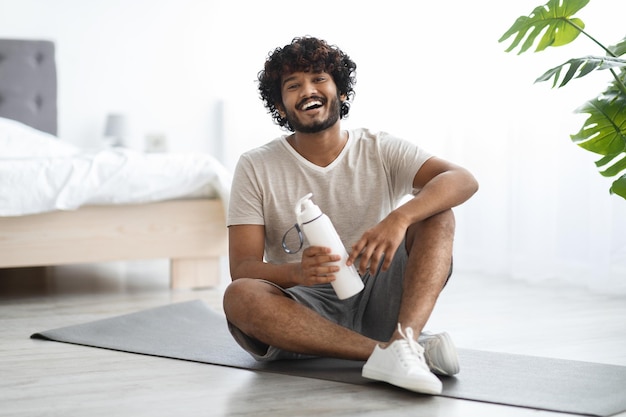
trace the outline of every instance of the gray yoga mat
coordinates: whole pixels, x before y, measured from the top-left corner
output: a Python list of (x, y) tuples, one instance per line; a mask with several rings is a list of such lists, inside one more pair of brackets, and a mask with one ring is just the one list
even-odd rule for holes
[[(211, 309), (200, 300), (174, 304), (92, 322), (32, 334), (31, 338), (48, 340), (176, 359), (268, 372), (357, 384), (380, 384), (361, 377), (362, 362), (326, 358), (268, 363), (256, 362), (234, 342), (227, 329), (225, 317)], [(461, 371), (456, 377), (443, 377), (443, 396), (447, 397), (593, 416), (609, 416), (626, 410), (626, 367), (620, 366), (464, 349), (459, 349)]]

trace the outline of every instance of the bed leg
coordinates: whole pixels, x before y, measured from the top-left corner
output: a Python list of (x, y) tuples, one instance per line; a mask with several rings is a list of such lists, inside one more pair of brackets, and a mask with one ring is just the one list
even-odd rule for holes
[(170, 288), (175, 289), (184, 289), (210, 287), (217, 287), (220, 283), (220, 257), (213, 257), (211, 258), (183, 259), (173, 259), (170, 261), (171, 265), (170, 270)]

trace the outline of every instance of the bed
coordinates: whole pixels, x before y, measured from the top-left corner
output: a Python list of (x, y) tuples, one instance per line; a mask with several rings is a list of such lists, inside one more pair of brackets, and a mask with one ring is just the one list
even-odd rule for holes
[(215, 286), (220, 283), (221, 260), (228, 254), (225, 215), (229, 189), (229, 174), (213, 156), (198, 154), (148, 154), (121, 148), (84, 152), (57, 137), (57, 81), (54, 42), (37, 40), (0, 39), (0, 268), (11, 268), (167, 258), (170, 262), (170, 283), (172, 288), (190, 288)]

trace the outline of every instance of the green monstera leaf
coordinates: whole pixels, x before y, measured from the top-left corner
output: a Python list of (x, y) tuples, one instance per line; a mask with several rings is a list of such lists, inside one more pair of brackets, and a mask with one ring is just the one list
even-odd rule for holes
[(625, 199), (626, 199), (626, 174), (622, 176), (618, 179), (619, 180), (614, 181), (610, 190), (611, 193), (616, 194), (620, 196)]
[(579, 132), (571, 136), (572, 140), (581, 147), (589, 151), (605, 156), (614, 156), (626, 151), (626, 100), (624, 96), (614, 93), (609, 93), (588, 101), (574, 111), (577, 113), (589, 114), (588, 118)]
[(613, 81), (603, 93), (579, 107), (575, 112), (589, 115), (579, 132), (570, 136), (573, 142), (584, 149), (603, 156), (596, 163), (601, 175), (608, 177), (619, 177), (612, 184), (610, 192), (626, 199), (626, 131), (626, 60), (621, 56), (626, 55), (626, 37), (613, 46), (606, 47), (584, 31), (585, 24), (573, 15), (589, 3), (589, 0), (550, 0), (545, 5), (536, 7), (529, 16), (520, 16), (498, 41), (502, 42), (514, 36), (512, 43), (505, 51), (509, 52), (519, 47), (518, 55), (528, 50), (536, 44), (535, 52), (543, 51), (550, 46), (563, 46), (573, 41), (582, 33), (605, 51), (606, 56), (589, 56), (571, 59), (564, 63), (545, 72), (535, 82), (552, 81), (552, 87), (563, 87), (575, 78), (580, 78), (596, 71), (605, 70), (613, 76)]
[(623, 39), (617, 44), (608, 48), (614, 56), (620, 56), (626, 54), (626, 37)]
[(560, 46), (565, 45), (575, 40), (585, 26), (581, 19), (572, 17), (575, 13), (588, 4), (590, 0), (571, 0), (567, 1), (557, 0), (550, 0), (547, 4), (535, 8), (529, 16), (521, 16), (515, 22), (501, 37), (498, 42), (503, 42), (515, 34), (517, 34), (506, 52), (512, 51), (525, 39), (519, 50), (518, 54), (525, 52), (534, 44), (536, 39), (544, 32), (537, 45), (535, 52), (543, 51), (550, 46)]
[[(595, 99), (589, 101), (577, 109), (576, 113), (584, 113), (589, 115), (580, 131), (576, 134), (571, 136), (572, 141), (584, 149), (605, 156), (596, 162), (596, 166), (601, 169), (600, 174), (606, 177), (614, 177), (626, 170), (626, 96), (620, 93), (619, 89), (610, 88), (607, 92)], [(626, 199), (626, 173), (613, 182), (610, 192)]]
[(603, 70), (613, 68), (626, 68), (626, 60), (618, 58), (603, 56), (604, 57), (588, 56), (587, 57), (571, 59), (565, 63), (549, 70), (534, 81), (539, 82), (547, 81), (554, 77), (553, 84), (554, 88), (557, 84), (562, 71), (566, 66), (570, 66), (559, 86), (562, 87), (574, 78), (580, 78), (595, 70)]

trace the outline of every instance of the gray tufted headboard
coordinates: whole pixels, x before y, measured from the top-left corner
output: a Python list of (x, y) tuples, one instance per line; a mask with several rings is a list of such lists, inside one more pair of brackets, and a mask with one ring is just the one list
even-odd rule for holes
[(0, 117), (19, 121), (37, 129), (56, 135), (57, 131), (57, 82), (54, 43), (50, 41), (34, 40), (0, 39)]

